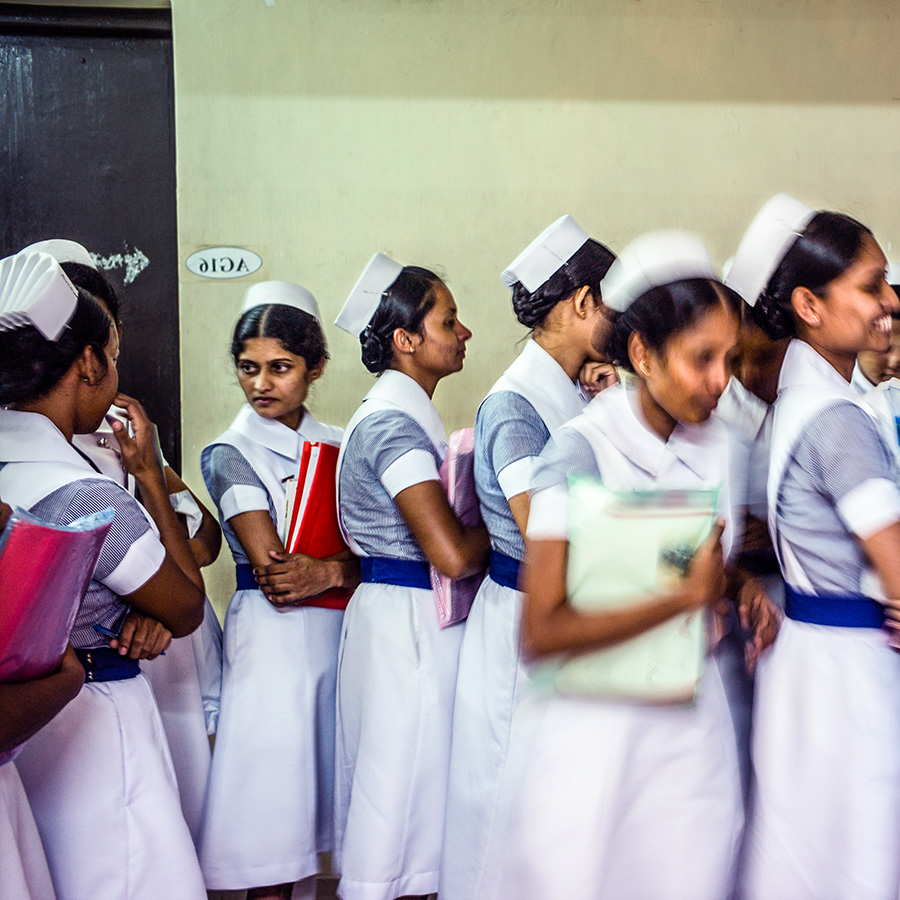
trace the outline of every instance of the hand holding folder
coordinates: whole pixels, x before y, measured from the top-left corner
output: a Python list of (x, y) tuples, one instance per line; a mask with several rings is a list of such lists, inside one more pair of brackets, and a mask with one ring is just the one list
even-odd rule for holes
[[(474, 477), (474, 428), (457, 430), (450, 437), (447, 452), (439, 473), (442, 485), (447, 493), (450, 504), (462, 525), (472, 527), (482, 524)], [(441, 574), (434, 566), (430, 566), (430, 578), (435, 597), (440, 626), (447, 627), (465, 619), (468, 615), (477, 592), (485, 575), (484, 571), (459, 579), (453, 580)]]
[[(582, 610), (617, 609), (642, 598), (662, 594), (683, 579), (694, 553), (714, 527), (718, 490), (612, 491), (594, 479), (574, 478), (570, 484), (567, 589), (570, 604)], [(605, 649), (573, 655), (559, 664), (554, 673), (554, 685), (561, 694), (588, 695), (654, 702), (684, 702), (692, 699), (702, 671), (706, 648), (704, 613), (699, 610), (678, 615), (640, 635)]]
[(45, 522), (27, 512), (16, 509), (0, 537), (0, 682), (22, 682), (53, 673), (59, 667), (77, 612), (88, 586), (113, 517), (111, 509), (78, 520), (65, 527)]
[[(318, 559), (325, 559), (348, 549), (340, 531), (337, 514), (336, 473), (339, 447), (321, 442), (304, 442), (297, 478), (287, 483), (284, 546), (288, 553), (305, 555)], [(344, 609), (353, 591), (348, 588), (333, 588), (303, 602), (304, 605)]]

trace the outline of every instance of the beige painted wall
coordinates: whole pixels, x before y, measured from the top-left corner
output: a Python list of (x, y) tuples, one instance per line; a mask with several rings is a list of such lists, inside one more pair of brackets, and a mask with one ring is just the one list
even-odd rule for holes
[[(497, 274), (545, 224), (567, 211), (614, 250), (649, 227), (683, 226), (704, 234), (718, 263), (730, 255), (751, 215), (770, 194), (785, 189), (812, 204), (851, 211), (900, 248), (900, 13), (894, 0), (434, 0), (174, 0), (179, 234), (182, 258), (201, 245), (238, 245), (257, 250), (266, 262), (253, 279), (297, 280), (315, 292), (329, 324), (373, 251), (445, 271), (465, 322), (475, 331), (464, 372), (440, 385), (435, 399), (450, 429), (472, 423), (479, 400), (514, 356), (523, 331), (515, 322)], [(201, 448), (227, 426), (242, 400), (226, 353), (230, 332), (248, 279), (205, 283), (182, 268), (181, 300), (185, 475), (192, 485), (202, 485), (197, 462)], [(350, 337), (328, 325), (332, 362), (311, 403), (314, 412), (327, 422), (344, 424), (371, 383)], [(207, 580), (220, 611), (230, 591), (229, 563), (222, 562)]]

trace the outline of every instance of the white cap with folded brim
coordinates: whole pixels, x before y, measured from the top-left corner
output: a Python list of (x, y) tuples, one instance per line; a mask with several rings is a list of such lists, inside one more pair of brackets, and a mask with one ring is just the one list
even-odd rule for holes
[(336, 319), (334, 324), (356, 337), (360, 335), (372, 319), (385, 293), (397, 279), (404, 267), (389, 257), (381, 253), (376, 253), (370, 260), (354, 287)]
[(604, 305), (623, 313), (633, 302), (653, 288), (677, 281), (695, 278), (718, 280), (705, 245), (697, 235), (679, 230), (663, 230), (646, 233), (632, 240), (622, 251), (612, 265), (600, 285)]
[(500, 276), (500, 280), (511, 289), (518, 281), (530, 292), (534, 292), (570, 260), (590, 237), (570, 215), (564, 215), (547, 228), (524, 249)]
[(293, 307), (312, 316), (321, 324), (321, 316), (317, 302), (313, 294), (305, 288), (293, 283), (282, 281), (266, 281), (251, 285), (245, 293), (240, 316), (255, 307), (264, 305), (277, 304)]
[(754, 306), (765, 289), (777, 268), (795, 242), (817, 212), (784, 192), (772, 197), (760, 210), (747, 229), (734, 256), (734, 260), (725, 282), (727, 286), (736, 291), (750, 306)]
[(9, 331), (32, 325), (50, 341), (57, 341), (76, 310), (78, 297), (77, 290), (51, 255), (39, 252), (22, 252), (0, 260), (0, 331)]
[(80, 244), (74, 241), (66, 239), (52, 239), (33, 243), (19, 252), (41, 252), (49, 254), (59, 263), (72, 262), (87, 266), (97, 271), (97, 266), (88, 250)]

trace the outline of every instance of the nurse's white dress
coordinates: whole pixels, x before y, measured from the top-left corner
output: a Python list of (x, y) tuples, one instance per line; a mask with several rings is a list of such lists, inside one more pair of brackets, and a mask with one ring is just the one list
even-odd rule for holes
[[(450, 745), (452, 711), (462, 624), (440, 629), (433, 594), (430, 589), (363, 582), (352, 596), (344, 618), (338, 677), (335, 790), (336, 865), (341, 875), (338, 893), (345, 900), (387, 900), (404, 895), (428, 894), (438, 890)], [(424, 557), (392, 498), (409, 486), (438, 478), (438, 467), (447, 448), (442, 419), (423, 389), (412, 378), (390, 369), (380, 377), (349, 424), (342, 445), (338, 479), (341, 526), (352, 550), (360, 555), (424, 563)]]
[[(721, 900), (729, 894), (743, 818), (735, 741), (726, 697), (717, 665), (707, 664), (693, 705), (647, 705), (554, 695), (525, 700), (517, 717), (510, 750), (511, 775), (505, 787), (515, 799), (499, 896), (515, 900), (599, 900), (650, 900), (666, 898)], [(692, 427), (679, 424), (665, 443), (644, 423), (631, 390), (618, 384), (596, 397), (581, 416), (560, 428), (549, 441), (536, 472), (528, 534), (534, 541), (567, 539), (567, 474), (592, 474), (616, 489), (697, 488), (722, 484), (728, 476), (727, 441), (722, 424), (713, 420)], [(723, 512), (730, 521), (727, 483), (720, 497)], [(730, 525), (722, 541), (727, 551), (731, 541)]]
[[(497, 826), (504, 817), (499, 807), (513, 716), (528, 676), (520, 658), (519, 627), (521, 592), (496, 580), (496, 576), (484, 579), (468, 616), (461, 649), (455, 701), (447, 809), (439, 894), (446, 900), (467, 900), (492, 895), (496, 888), (498, 845), (506, 837)], [(491, 535), (491, 549), (520, 562), (524, 551), (523, 541), (508, 504), (510, 498), (529, 489), (534, 463), (552, 431), (584, 410), (588, 398), (550, 355), (531, 339), (519, 356), (492, 388), (478, 410), (475, 431), (476, 450), (475, 477), (483, 518)]]
[[(206, 894), (190, 833), (183, 817), (173, 767), (158, 711), (148, 682), (140, 675), (125, 680), (85, 684), (79, 694), (49, 723), (28, 742), (16, 762), (40, 832), (59, 900), (160, 900), (201, 900)], [(108, 627), (125, 610), (120, 596), (134, 592), (158, 571), (165, 554), (151, 518), (122, 487), (94, 470), (47, 418), (39, 414), (0, 409), (0, 496), (49, 520), (62, 523), (111, 506), (116, 513), (87, 594), (78, 612), (70, 641), (78, 650), (105, 646), (105, 640), (93, 630), (94, 623)]]
[[(198, 839), (210, 768), (211, 755), (208, 735), (215, 731), (221, 681), (221, 654), (222, 632), (214, 610), (207, 598), (203, 624), (188, 636), (174, 639), (164, 655), (142, 663), (142, 673), (151, 685), (159, 710), (176, 773), (183, 814), (196, 844)], [(73, 445), (88, 456), (101, 472), (116, 481), (135, 496), (136, 490), (134, 480), (124, 469), (110, 421), (115, 415), (114, 408), (95, 433), (73, 437)], [(185, 491), (170, 497), (177, 512), (188, 516), (189, 535), (193, 536), (202, 521), (202, 513), (190, 493)]]
[(0, 766), (0, 896), (7, 900), (55, 900), (56, 896), (42, 845), (34, 819), (14, 763), (10, 761)]
[[(774, 647), (758, 666), (753, 730), (754, 798), (749, 826), (745, 896), (751, 900), (878, 898), (896, 900), (900, 886), (900, 706), (900, 654), (890, 649), (880, 628), (816, 624), (791, 618), (790, 604)], [(879, 422), (853, 386), (807, 344), (793, 340), (784, 359), (775, 409), (769, 491), (771, 526), (787, 586), (814, 598), (838, 595), (851, 610), (883, 596), (881, 586), (867, 566), (859, 541), (900, 519), (900, 495), (894, 451), (887, 441), (894, 424)]]
[[(209, 889), (232, 889), (295, 882), (318, 873), (317, 854), (332, 850), (332, 813), (335, 681), (342, 611), (301, 605), (276, 609), (257, 588), (235, 591), (225, 617), (223, 681), (217, 736), (200, 844), (200, 859)], [(339, 444), (341, 429), (321, 424), (306, 411), (297, 431), (259, 415), (245, 405), (228, 430), (205, 449), (201, 458), (204, 480), (217, 507), (223, 530), (237, 565), (249, 562), (228, 521), (234, 516), (252, 510), (267, 510), (281, 535), (285, 510), (284, 479), (297, 476), (303, 441)]]

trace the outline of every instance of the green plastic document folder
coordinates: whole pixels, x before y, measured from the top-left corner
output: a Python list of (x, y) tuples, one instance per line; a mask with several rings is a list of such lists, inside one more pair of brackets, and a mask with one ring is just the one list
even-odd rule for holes
[[(607, 489), (596, 479), (580, 477), (570, 479), (567, 591), (571, 606), (583, 611), (619, 609), (646, 602), (652, 596), (672, 589), (684, 575), (695, 551), (710, 532), (716, 517), (718, 489), (639, 491), (623, 492)], [(703, 610), (677, 616), (636, 637), (609, 648), (570, 656), (560, 663), (553, 678), (556, 690), (565, 695), (606, 697), (652, 702), (688, 702), (692, 699), (703, 668), (706, 649), (705, 618)]]

